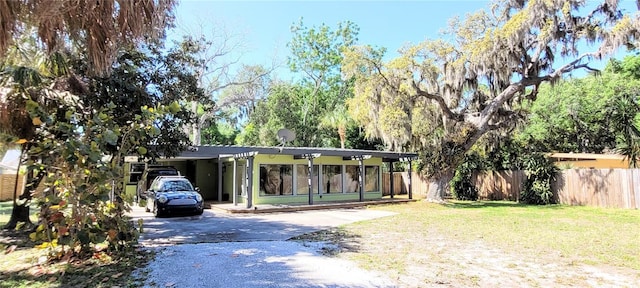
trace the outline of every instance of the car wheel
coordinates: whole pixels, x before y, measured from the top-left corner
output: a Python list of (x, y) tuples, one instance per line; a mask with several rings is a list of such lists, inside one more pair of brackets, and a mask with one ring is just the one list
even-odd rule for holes
[(153, 213), (155, 217), (162, 217), (163, 215), (158, 209), (157, 205), (155, 202), (153, 208)]
[(151, 212), (151, 211), (148, 206), (149, 205), (145, 205), (145, 212)]
[(202, 215), (203, 213), (203, 209), (198, 209), (200, 210), (196, 210), (196, 214), (194, 215)]

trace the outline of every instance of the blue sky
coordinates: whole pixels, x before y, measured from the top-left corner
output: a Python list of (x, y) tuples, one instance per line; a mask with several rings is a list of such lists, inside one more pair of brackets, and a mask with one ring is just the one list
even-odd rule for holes
[[(324, 23), (335, 29), (338, 22), (351, 21), (359, 26), (359, 43), (386, 48), (392, 54), (406, 43), (418, 43), (426, 39), (438, 38), (440, 30), (446, 27), (448, 19), (454, 16), (464, 17), (468, 13), (488, 7), (489, 1), (474, 0), (440, 1), (435, 0), (409, 1), (237, 1), (190, 1), (182, 0), (176, 10), (177, 29), (169, 33), (169, 37), (175, 39), (178, 35), (192, 31), (204, 31), (207, 35), (212, 29), (223, 30), (234, 35), (234, 41), (243, 43), (240, 62), (247, 64), (258, 64), (269, 65), (275, 58), (281, 63), (285, 63), (288, 50), (285, 45), (291, 38), (290, 26), (302, 17), (306, 27), (318, 26)], [(635, 8), (635, 0), (621, 0), (623, 7), (631, 9)], [(278, 74), (286, 73), (284, 66)]]
[(269, 65), (275, 57), (284, 64), (288, 51), (286, 44), (291, 38), (290, 26), (302, 17), (305, 26), (311, 27), (323, 24), (335, 28), (339, 22), (352, 21), (359, 27), (359, 43), (385, 47), (392, 53), (406, 43), (418, 43), (428, 38), (436, 38), (440, 30), (446, 27), (448, 19), (455, 15), (463, 16), (467, 13), (487, 6), (488, 1), (308, 1), (183, 1), (179, 3), (176, 11), (177, 27), (170, 35), (174, 35), (197, 30), (199, 25), (204, 25), (204, 32), (213, 29), (225, 29), (230, 33), (243, 38), (244, 50), (241, 61), (247, 64), (260, 64)]

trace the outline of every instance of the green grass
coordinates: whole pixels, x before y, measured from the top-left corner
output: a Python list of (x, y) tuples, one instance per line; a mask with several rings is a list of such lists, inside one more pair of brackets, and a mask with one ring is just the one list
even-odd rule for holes
[(0, 227), (4, 226), (9, 220), (11, 215), (12, 209), (12, 203), (11, 201), (7, 201), (5, 202), (0, 202)]
[[(558, 253), (564, 257), (572, 257), (585, 263), (602, 264), (640, 269), (640, 210), (608, 209), (572, 206), (530, 206), (509, 202), (455, 202), (444, 206), (422, 203), (415, 203), (411, 205), (390, 207), (401, 214), (385, 221), (400, 223), (405, 221), (415, 223), (414, 231), (433, 231), (454, 237), (462, 241), (481, 239), (485, 242), (500, 247), (529, 250), (535, 254)], [(356, 231), (363, 232), (368, 229), (384, 226), (379, 223), (362, 223), (353, 226)], [(387, 227), (400, 233), (405, 232), (400, 225), (393, 227)]]

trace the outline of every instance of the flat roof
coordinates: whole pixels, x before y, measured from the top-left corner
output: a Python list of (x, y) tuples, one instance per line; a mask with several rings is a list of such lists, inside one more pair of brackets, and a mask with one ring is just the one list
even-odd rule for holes
[(396, 162), (400, 161), (417, 160), (418, 153), (365, 150), (318, 147), (276, 147), (254, 146), (218, 145), (202, 145), (200, 146), (190, 146), (178, 156), (170, 159), (208, 159), (234, 157), (237, 154), (256, 152), (259, 154), (282, 155), (297, 155), (314, 154), (319, 153), (323, 156), (333, 156), (350, 157), (367, 155), (371, 155), (371, 157), (382, 158), (384, 162)]
[(626, 156), (618, 154), (607, 154), (585, 153), (551, 153), (548, 157), (555, 158), (562, 160), (574, 159), (579, 160), (594, 160), (599, 159), (620, 160), (624, 160)]

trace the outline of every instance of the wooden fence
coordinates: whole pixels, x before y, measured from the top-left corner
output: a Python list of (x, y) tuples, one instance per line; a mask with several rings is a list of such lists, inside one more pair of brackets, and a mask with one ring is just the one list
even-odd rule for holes
[[(430, 184), (428, 180), (416, 172), (412, 172), (411, 178), (412, 186), (412, 194), (414, 199), (426, 197), (429, 185)], [(393, 172), (394, 182), (394, 195), (408, 194), (409, 188), (409, 172)], [(390, 173), (386, 172), (388, 173), (383, 173), (383, 195), (390, 195)]]
[(557, 181), (556, 194), (559, 203), (571, 205), (583, 205), (605, 207), (640, 209), (640, 169), (572, 169), (563, 171)]
[[(556, 182), (551, 184), (556, 201), (561, 204), (574, 205), (582, 205), (602, 207), (621, 208), (640, 209), (640, 169), (567, 169), (558, 173)], [(499, 172), (486, 172), (474, 175), (476, 186), (479, 191), (479, 198), (489, 200), (518, 200), (526, 177), (524, 171), (503, 171)]]
[[(15, 174), (0, 174), (0, 201), (12, 200), (14, 191), (16, 176)], [(23, 177), (20, 177), (18, 182), (19, 188), (18, 193), (22, 193), (21, 189), (23, 180)]]
[(478, 191), (479, 200), (503, 200), (518, 201), (522, 188), (522, 184), (525, 182), (526, 178), (524, 171), (486, 171), (482, 173), (474, 173), (472, 178)]
[[(640, 209), (640, 169), (570, 169), (561, 171), (558, 175), (557, 180), (552, 186), (557, 202), (561, 204), (572, 205), (580, 205), (617, 208)], [(479, 192), (479, 200), (505, 200), (518, 201), (526, 177), (524, 171), (490, 171), (476, 174), (472, 177)], [(413, 172), (412, 179), (414, 198), (424, 197), (427, 193), (430, 182)], [(394, 183), (396, 194), (400, 185), (403, 192), (408, 190), (408, 174), (404, 172), (395, 172), (394, 177)], [(388, 196), (388, 173), (385, 173), (383, 184), (384, 194)]]

